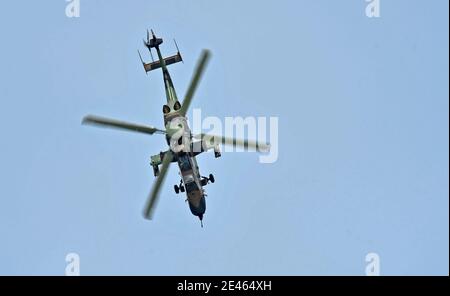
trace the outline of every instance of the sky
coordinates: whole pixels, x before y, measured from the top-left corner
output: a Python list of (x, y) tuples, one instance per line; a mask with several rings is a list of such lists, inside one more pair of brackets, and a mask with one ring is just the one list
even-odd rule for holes
[[(80, 18), (66, 17), (66, 1), (6, 1), (0, 7), (0, 94), (0, 181), (0, 275), (65, 275), (67, 253), (79, 254), (81, 275), (366, 275), (366, 254), (378, 254), (381, 275), (449, 275), (449, 77), (448, 1), (380, 0), (380, 18), (367, 18), (365, 0), (243, 1), (143, 1), (80, 0)], [(142, 210), (154, 179), (149, 156), (166, 149), (165, 138), (83, 126), (80, 119), (88, 113), (163, 127), (162, 108), (165, 98), (161, 72), (145, 74), (136, 52), (139, 48), (147, 61), (151, 59), (141, 43), (147, 28), (153, 28), (165, 41), (161, 48), (165, 56), (177, 52), (171, 40), (175, 37), (185, 62), (169, 67), (178, 95), (183, 98), (201, 49), (211, 49), (212, 57), (191, 107), (201, 109), (202, 115), (223, 118), (230, 116), (278, 117), (278, 160), (271, 164), (260, 163), (257, 153), (224, 153), (218, 160), (210, 153), (197, 157), (202, 175), (213, 173), (217, 182), (205, 188), (208, 193), (204, 229), (190, 212), (184, 196), (175, 194), (172, 186), (180, 181), (175, 165), (170, 169), (152, 222), (142, 218)]]

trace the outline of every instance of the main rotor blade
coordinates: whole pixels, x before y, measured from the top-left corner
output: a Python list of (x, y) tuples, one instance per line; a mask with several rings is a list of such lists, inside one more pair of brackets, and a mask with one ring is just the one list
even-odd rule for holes
[(131, 131), (143, 133), (153, 135), (151, 134), (157, 133), (164, 134), (166, 131), (149, 126), (142, 125), (120, 121), (113, 119), (90, 115), (83, 117), (82, 124), (87, 124), (100, 126), (104, 127), (115, 128)]
[(210, 57), (210, 53), (209, 50), (204, 49), (202, 52), (199, 60), (195, 70), (185, 97), (181, 108), (179, 112), (180, 112), (184, 117), (189, 107), (196, 89), (201, 78), (203, 74)]
[(259, 152), (268, 152), (270, 149), (270, 144), (265, 143), (261, 143), (257, 141), (250, 140), (244, 139), (239, 139), (206, 134), (202, 133), (202, 134), (195, 135), (192, 137), (206, 141), (208, 145), (213, 146), (218, 144), (231, 145), (235, 147), (237, 146), (247, 148), (251, 147), (255, 149)]
[(172, 150), (171, 152), (170, 148), (164, 155), (163, 160), (159, 174), (153, 186), (149, 196), (143, 212), (144, 218), (148, 219), (152, 219), (153, 212), (157, 202), (159, 196), (159, 192), (168, 171), (169, 166), (173, 158)]

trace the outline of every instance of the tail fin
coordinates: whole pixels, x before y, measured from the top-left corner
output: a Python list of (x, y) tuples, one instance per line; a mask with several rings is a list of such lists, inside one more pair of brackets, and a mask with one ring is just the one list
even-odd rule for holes
[(152, 38), (150, 38), (150, 34), (148, 30), (147, 31), (147, 38), (146, 42), (144, 39), (144, 43), (149, 50), (152, 48), (158, 47), (159, 45), (163, 43), (163, 39), (161, 38), (157, 38), (154, 33), (153, 30), (151, 30)]
[[(152, 58), (152, 62), (151, 63), (147, 63), (143, 62), (142, 58), (139, 53), (140, 58), (146, 72), (147, 73), (150, 71), (160, 68), (161, 68), (161, 62), (159, 61), (154, 61), (153, 58), (151, 51), (152, 48), (156, 48), (159, 53), (159, 49), (158, 46), (164, 42), (161, 38), (157, 38), (154, 33), (152, 29), (151, 32), (151, 36), (149, 31), (147, 29), (147, 37), (146, 41), (144, 38), (144, 44), (148, 49)], [(182, 57), (178, 48), (178, 46), (175, 40), (174, 39), (175, 46), (177, 50), (177, 54), (164, 58), (165, 65), (169, 65), (183, 61)]]

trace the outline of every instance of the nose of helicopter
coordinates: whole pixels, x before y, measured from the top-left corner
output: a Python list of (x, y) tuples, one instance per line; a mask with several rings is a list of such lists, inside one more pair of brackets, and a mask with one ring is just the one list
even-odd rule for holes
[(205, 213), (206, 209), (206, 205), (205, 196), (199, 192), (195, 192), (198, 194), (191, 194), (188, 199), (189, 203), (189, 207), (193, 215), (198, 216), (201, 221), (203, 218), (203, 214)]
[(204, 214), (206, 209), (206, 204), (204, 196), (203, 195), (198, 203), (190, 202), (189, 201), (189, 206), (191, 211), (193, 215), (197, 216), (202, 220)]

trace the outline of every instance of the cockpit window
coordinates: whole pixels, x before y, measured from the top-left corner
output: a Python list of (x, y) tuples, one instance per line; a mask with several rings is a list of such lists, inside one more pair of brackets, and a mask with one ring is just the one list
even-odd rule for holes
[(198, 189), (197, 184), (194, 182), (189, 182), (191, 183), (186, 183), (185, 186), (187, 191), (190, 192)]
[(183, 171), (187, 170), (191, 170), (192, 168), (191, 164), (187, 155), (186, 155), (179, 157), (180, 163), (180, 169)]

